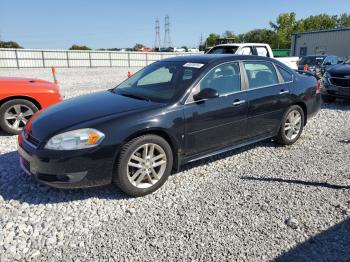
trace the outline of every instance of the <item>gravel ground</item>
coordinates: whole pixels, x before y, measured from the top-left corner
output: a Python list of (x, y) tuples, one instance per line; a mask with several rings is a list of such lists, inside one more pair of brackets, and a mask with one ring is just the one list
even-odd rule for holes
[[(166, 184), (154, 194), (135, 199), (127, 197), (112, 186), (86, 190), (58, 190), (41, 185), (20, 171), (16, 149), (16, 138), (0, 134), (0, 261), (103, 261), (181, 261), (185, 260), (202, 261), (271, 261), (350, 261), (350, 102), (338, 102), (331, 104), (325, 104), (317, 116), (309, 121), (300, 140), (294, 146), (280, 147), (267, 141), (185, 166), (182, 171), (171, 176)], [(58, 77), (64, 94), (68, 97), (113, 87), (126, 76), (127, 69), (58, 69)], [(0, 75), (23, 76), (51, 79), (50, 70), (1, 70)]]

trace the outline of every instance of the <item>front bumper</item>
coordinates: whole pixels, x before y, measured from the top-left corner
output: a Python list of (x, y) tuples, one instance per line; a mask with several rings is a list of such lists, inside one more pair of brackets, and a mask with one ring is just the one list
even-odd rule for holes
[(332, 84), (324, 77), (321, 81), (321, 92), (322, 96), (329, 97), (341, 98), (346, 99), (350, 99), (350, 86), (348, 87), (337, 86)]
[(82, 188), (100, 186), (109, 184), (112, 182), (112, 178), (115, 154), (116, 150), (111, 146), (98, 147), (91, 149), (71, 151), (56, 151), (37, 148), (23, 138), (22, 134), (20, 134), (21, 139), (19, 139), (18, 150), (20, 157), (20, 166), (24, 172), (34, 177), (39, 181), (50, 186), (58, 188)]

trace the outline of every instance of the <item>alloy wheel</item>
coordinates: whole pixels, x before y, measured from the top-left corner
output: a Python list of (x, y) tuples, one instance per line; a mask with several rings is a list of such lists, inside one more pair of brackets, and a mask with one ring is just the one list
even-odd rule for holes
[(288, 140), (292, 140), (296, 138), (299, 134), (301, 129), (302, 119), (301, 113), (297, 110), (292, 110), (288, 115), (285, 123), (284, 128), (285, 135)]
[(166, 154), (163, 148), (156, 144), (152, 143), (148, 143), (140, 146), (132, 153), (128, 161), (127, 170), (127, 175), (129, 180), (132, 185), (138, 188), (147, 188), (152, 186), (156, 184), (161, 178), (163, 176), (167, 166), (167, 159)]
[(21, 104), (17, 104), (17, 105), (12, 106), (7, 109), (4, 116), (6, 125), (12, 129), (17, 130), (19, 130), (23, 128), (27, 123), (30, 118), (34, 113), (32, 109), (25, 105)]

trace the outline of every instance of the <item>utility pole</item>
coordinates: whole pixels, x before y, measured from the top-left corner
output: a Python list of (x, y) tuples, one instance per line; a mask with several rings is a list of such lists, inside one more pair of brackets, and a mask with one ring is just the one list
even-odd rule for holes
[(155, 22), (155, 39), (154, 48), (159, 50), (157, 51), (160, 51), (161, 44), (160, 31), (159, 19), (157, 18)]
[(170, 47), (172, 46), (170, 34), (170, 22), (169, 15), (166, 15), (165, 18), (165, 29), (164, 44), (164, 48)]

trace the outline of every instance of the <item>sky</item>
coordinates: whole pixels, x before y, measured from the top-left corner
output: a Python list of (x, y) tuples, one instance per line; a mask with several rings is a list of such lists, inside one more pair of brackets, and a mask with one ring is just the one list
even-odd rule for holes
[(227, 29), (237, 34), (258, 28), (265, 28), (269, 26), (269, 21), (275, 21), (278, 14), (286, 12), (296, 12), (298, 19), (317, 14), (324, 13), (332, 15), (344, 13), (350, 13), (350, 0), (319, 0), (315, 1), (305, 0), (259, 0), (241, 1), (225, 0), (215, 1), (204, 0), (198, 1), (192, 0), (154, 0), (144, 1), (136, 0), (130, 1), (118, 0), (60, 0), (56, 1), (40, 0), (0, 0), (0, 26), (1, 40), (6, 41), (14, 40), (24, 47), (29, 48), (68, 49), (72, 44), (86, 45), (94, 49), (100, 48), (133, 47), (137, 42), (153, 48), (155, 40), (155, 19), (159, 18), (160, 22), (161, 40), (164, 40), (164, 18), (167, 13), (170, 17), (170, 33), (173, 46), (178, 47), (185, 45), (189, 47), (197, 47), (202, 34), (204, 39), (211, 32), (222, 34)]

